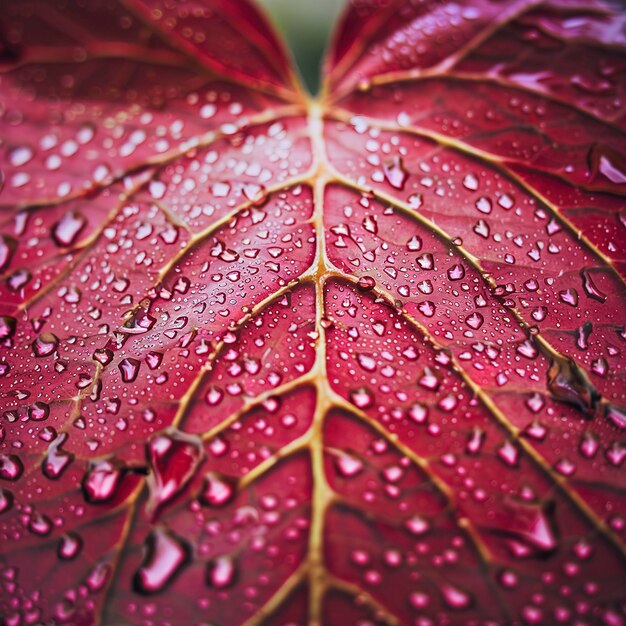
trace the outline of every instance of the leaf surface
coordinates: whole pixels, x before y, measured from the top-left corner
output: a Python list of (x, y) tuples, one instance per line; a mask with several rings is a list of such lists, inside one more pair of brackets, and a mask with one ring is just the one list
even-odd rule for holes
[(459, 3), (356, 0), (347, 7), (326, 60), (324, 93), (316, 100), (304, 95), (286, 52), (259, 11), (245, 1), (7, 1), (0, 31), (0, 271), (0, 420), (0, 613), (7, 626), (36, 623), (67, 624), (606, 624), (624, 623), (626, 403), (624, 399), (625, 277), (624, 15), (617, 5), (572, 1)]

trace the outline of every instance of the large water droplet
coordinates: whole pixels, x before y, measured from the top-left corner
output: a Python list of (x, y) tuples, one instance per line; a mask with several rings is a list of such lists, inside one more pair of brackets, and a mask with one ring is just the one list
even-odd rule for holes
[(384, 164), (383, 167), (384, 174), (386, 179), (392, 187), (399, 190), (403, 189), (409, 174), (404, 167), (402, 159), (403, 158), (395, 156), (393, 160)]
[(174, 429), (169, 429), (152, 437), (149, 441), (146, 448), (147, 459), (150, 467), (150, 472), (147, 480), (150, 492), (150, 500), (147, 508), (152, 514), (156, 514), (161, 507), (181, 492), (194, 474), (204, 458), (204, 452), (202, 441), (199, 437), (181, 432)]
[(0, 514), (5, 512), (11, 510), (14, 500), (13, 494), (9, 490), (0, 488)]
[(552, 360), (547, 377), (548, 387), (554, 398), (574, 405), (584, 412), (589, 412), (593, 410), (601, 397), (587, 377), (586, 373), (570, 358), (559, 358)]
[(63, 450), (62, 447), (68, 438), (67, 433), (62, 433), (54, 439), (50, 445), (46, 456), (42, 464), (42, 470), (45, 476), (51, 479), (58, 479), (67, 468), (74, 458), (74, 455)]
[(55, 335), (51, 333), (43, 333), (35, 339), (32, 345), (34, 353), (34, 356), (39, 358), (48, 356), (54, 353), (58, 347), (59, 341)]
[(4, 235), (0, 235), (0, 271), (4, 271), (9, 265), (14, 253), (17, 246), (17, 241), (11, 237)]
[(23, 465), (19, 457), (13, 454), (0, 454), (0, 479), (14, 481), (19, 479), (23, 472)]
[(7, 316), (0, 316), (0, 341), (11, 338), (15, 332), (17, 322), (15, 318)]
[(364, 387), (360, 387), (360, 388), (350, 391), (349, 396), (352, 403), (360, 409), (364, 409), (369, 407), (373, 405), (374, 401), (374, 397), (371, 391)]
[(621, 406), (614, 404), (606, 404), (604, 408), (604, 414), (607, 419), (613, 424), (622, 430), (626, 430), (626, 407)]
[(362, 461), (358, 457), (353, 454), (348, 452), (341, 451), (337, 453), (334, 459), (337, 472), (342, 476), (348, 478), (355, 476), (362, 472), (364, 466)]
[(120, 371), (123, 382), (128, 383), (135, 381), (137, 377), (141, 364), (139, 360), (130, 357), (124, 359), (120, 362), (118, 366)]
[(87, 221), (83, 215), (72, 212), (63, 216), (60, 221), (53, 226), (52, 235), (54, 241), (59, 247), (69, 246), (74, 243), (78, 236), (85, 226)]
[(506, 499), (505, 504), (505, 513), (499, 521), (501, 532), (512, 537), (516, 541), (520, 541), (535, 554), (545, 554), (553, 552), (558, 546), (558, 537), (555, 530), (552, 513), (552, 505), (548, 504), (529, 503), (511, 499)]
[(161, 528), (155, 528), (146, 540), (144, 548), (144, 557), (141, 565), (135, 574), (133, 584), (135, 590), (144, 594), (154, 594), (164, 589), (175, 577), (191, 559), (191, 550), (187, 543), (172, 532)]
[(205, 505), (215, 507), (220, 507), (225, 505), (232, 500), (236, 492), (236, 481), (230, 478), (225, 477), (215, 472), (210, 472), (205, 475), (204, 483), (200, 495), (200, 501)]
[(102, 503), (113, 499), (122, 480), (126, 472), (126, 469), (122, 462), (112, 457), (105, 459), (96, 459), (89, 462), (88, 468), (83, 478), (82, 485), (83, 493), (86, 501), (93, 504)]
[(450, 584), (446, 583), (441, 588), (442, 595), (445, 602), (451, 609), (458, 610), (463, 610), (469, 608), (472, 603), (472, 596), (466, 592)]
[(592, 278), (590, 270), (585, 269), (581, 269), (581, 275), (583, 283), (583, 288), (587, 296), (598, 301), (602, 303), (606, 301), (607, 297), (596, 285)]
[(236, 569), (234, 559), (227, 555), (223, 555), (215, 558), (207, 564), (207, 581), (209, 585), (218, 589), (223, 589), (229, 587), (235, 582), (236, 576)]
[(57, 553), (59, 557), (64, 560), (72, 560), (79, 554), (82, 549), (83, 543), (81, 537), (75, 533), (71, 532), (62, 536), (58, 544)]

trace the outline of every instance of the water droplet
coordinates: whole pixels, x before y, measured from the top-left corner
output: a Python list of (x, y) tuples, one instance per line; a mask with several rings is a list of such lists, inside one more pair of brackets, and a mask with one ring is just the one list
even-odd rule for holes
[(490, 214), (492, 210), (492, 203), (490, 199), (486, 197), (480, 197), (475, 204), (476, 208), (481, 212), (485, 214)]
[(373, 405), (374, 401), (374, 397), (371, 391), (364, 387), (360, 387), (360, 388), (350, 391), (349, 396), (352, 403), (360, 409), (364, 409), (369, 407)]
[(123, 382), (128, 383), (133, 382), (136, 380), (141, 364), (139, 360), (130, 357), (124, 359), (119, 363), (118, 367), (121, 373), (122, 378)]
[(34, 153), (31, 147), (25, 145), (13, 148), (8, 155), (10, 164), (15, 167), (20, 167), (28, 163), (33, 157)]
[(419, 385), (429, 390), (434, 391), (438, 389), (440, 384), (439, 378), (435, 372), (429, 367), (426, 367), (421, 377), (418, 381)]
[(10, 338), (14, 335), (16, 327), (17, 322), (15, 318), (7, 316), (0, 316), (0, 341), (2, 341)]
[(607, 375), (609, 368), (607, 361), (604, 357), (600, 357), (591, 362), (591, 371), (597, 375), (603, 377)]
[(236, 481), (230, 478), (225, 477), (215, 472), (210, 472), (205, 475), (203, 487), (199, 497), (202, 504), (213, 507), (220, 507), (225, 505), (233, 499), (236, 492)]
[(423, 535), (430, 529), (430, 525), (428, 521), (419, 515), (415, 515), (405, 521), (404, 525), (411, 534), (416, 535)]
[(187, 543), (172, 532), (161, 528), (156, 528), (150, 534), (146, 540), (144, 548), (144, 557), (141, 565), (135, 574), (133, 584), (135, 590), (144, 594), (154, 594), (164, 589), (191, 560), (191, 550)]
[(88, 575), (85, 581), (87, 587), (92, 593), (96, 593), (102, 590), (106, 584), (111, 574), (111, 567), (109, 563), (101, 562), (95, 565)]
[(49, 535), (52, 531), (53, 525), (50, 519), (46, 516), (37, 512), (33, 512), (30, 517), (29, 521), (28, 526), (29, 531), (37, 535), (41, 536), (45, 536)]
[(585, 412), (593, 410), (600, 399), (600, 395), (588, 379), (584, 371), (576, 365), (571, 358), (559, 358), (552, 360), (547, 377), (548, 388), (555, 399), (577, 406), (581, 411)]
[(582, 350), (586, 350), (588, 347), (588, 341), (593, 329), (592, 323), (587, 321), (582, 324), (578, 329), (576, 343), (578, 347)]
[[(10, 263), (14, 253), (17, 246), (17, 241), (14, 239), (5, 235), (0, 234), (0, 271), (4, 271)], [(0, 187), (1, 190), (1, 184)]]
[(378, 230), (378, 226), (376, 218), (372, 216), (368, 215), (363, 219), (362, 223), (365, 230), (373, 234), (377, 234)]
[(123, 463), (113, 457), (105, 459), (96, 459), (89, 462), (88, 468), (83, 478), (82, 485), (83, 493), (86, 501), (93, 504), (103, 503), (109, 501), (114, 498), (122, 479), (126, 473), (126, 469)]
[(42, 464), (42, 470), (45, 476), (51, 479), (58, 479), (67, 468), (74, 458), (74, 455), (63, 450), (62, 447), (68, 438), (67, 433), (61, 433), (50, 445), (47, 454)]
[(418, 304), (418, 310), (426, 317), (433, 317), (436, 311), (436, 308), (434, 302), (428, 300), (422, 302)]
[(334, 461), (337, 472), (342, 476), (348, 478), (358, 475), (364, 470), (363, 462), (358, 457), (353, 454), (348, 452), (340, 451), (335, 456)]
[(505, 441), (503, 445), (498, 448), (497, 453), (498, 455), (506, 465), (512, 466), (516, 466), (519, 460), (519, 450), (513, 443), (509, 441)]
[(461, 280), (465, 275), (465, 270), (463, 266), (459, 264), (456, 264), (449, 268), (447, 272), (448, 278), (452, 281)]
[(427, 594), (420, 592), (412, 592), (409, 596), (409, 601), (412, 606), (416, 609), (420, 610), (426, 608), (430, 602), (429, 596)]
[(409, 196), (408, 201), (410, 207), (416, 210), (420, 208), (423, 204), (423, 196), (418, 193), (414, 193)]
[(466, 324), (472, 329), (477, 330), (482, 326), (484, 321), (484, 317), (478, 312), (474, 312), (468, 316), (465, 320)]
[(484, 443), (486, 436), (484, 430), (478, 427), (474, 427), (467, 442), (466, 447), (466, 453), (474, 455), (479, 453)]
[(604, 414), (607, 419), (613, 424), (622, 430), (626, 430), (626, 407), (608, 403), (604, 407)]
[(32, 345), (34, 354), (34, 356), (39, 358), (48, 356), (54, 353), (58, 347), (59, 341), (55, 335), (51, 333), (43, 333), (35, 339)]
[(28, 414), (30, 419), (36, 421), (43, 421), (47, 419), (50, 413), (50, 409), (49, 405), (43, 402), (35, 402), (28, 410)]
[(202, 441), (199, 437), (181, 432), (174, 429), (169, 429), (152, 437), (147, 444), (146, 451), (148, 462), (151, 470), (147, 480), (150, 493), (150, 500), (147, 509), (154, 515), (166, 503), (179, 494), (191, 479), (204, 458), (204, 453)]
[(52, 229), (52, 237), (57, 246), (63, 247), (69, 246), (75, 242), (78, 236), (85, 226), (87, 221), (83, 215), (72, 212), (63, 216), (60, 221), (55, 224)]
[(421, 404), (417, 403), (411, 406), (408, 412), (408, 415), (411, 420), (418, 424), (422, 424), (426, 422), (428, 415), (428, 408)]
[(76, 533), (70, 532), (63, 535), (59, 541), (57, 552), (59, 558), (65, 560), (72, 560), (79, 554), (82, 549), (83, 545), (82, 539)]
[(11, 481), (19, 480), (23, 472), (23, 465), (20, 459), (16, 455), (10, 454), (0, 454), (0, 479)]
[(585, 269), (581, 269), (581, 275), (583, 283), (583, 288), (587, 296), (598, 301), (602, 303), (606, 301), (607, 297), (596, 285), (592, 278), (590, 270)]
[(235, 562), (229, 555), (218, 556), (207, 564), (207, 581), (210, 586), (219, 589), (227, 588), (235, 582), (236, 574)]
[(559, 296), (561, 301), (575, 308), (578, 304), (578, 294), (575, 288), (569, 288), (565, 290), (559, 291)]
[(384, 164), (383, 169), (385, 177), (391, 186), (399, 190), (403, 189), (409, 174), (404, 167), (402, 158), (395, 156), (393, 160)]
[[(505, 500), (505, 515), (500, 521), (502, 532), (510, 535), (516, 540), (522, 541), (525, 545), (537, 554), (545, 554), (553, 552), (558, 546), (558, 538), (555, 530), (553, 518), (553, 509), (550, 503), (545, 504), (529, 503), (510, 498)], [(513, 545), (514, 551), (518, 551)]]
[(356, 358), (358, 363), (363, 370), (370, 372), (376, 371), (376, 359), (372, 355), (368, 354), (360, 353), (362, 354), (357, 354)]
[(458, 588), (449, 584), (444, 584), (441, 588), (443, 598), (445, 602), (451, 609), (458, 610), (463, 610), (469, 608), (472, 603), (472, 596)]
[(471, 191), (475, 191), (479, 188), (479, 183), (478, 179), (475, 174), (470, 173), (465, 176), (463, 180), (463, 186), (467, 189)]
[(8, 511), (12, 508), (14, 500), (13, 494), (9, 490), (0, 488), (0, 514)]
[(358, 288), (364, 291), (369, 291), (375, 288), (376, 284), (375, 279), (369, 276), (361, 276), (358, 280), (357, 284)]

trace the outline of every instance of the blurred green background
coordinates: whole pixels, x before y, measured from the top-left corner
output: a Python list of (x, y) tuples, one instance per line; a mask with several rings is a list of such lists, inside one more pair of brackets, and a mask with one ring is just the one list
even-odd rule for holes
[(303, 79), (310, 91), (314, 94), (318, 91), (320, 79), (320, 66), (333, 26), (345, 3), (344, 0), (256, 0), (264, 8), (280, 33), (287, 42), (295, 59)]

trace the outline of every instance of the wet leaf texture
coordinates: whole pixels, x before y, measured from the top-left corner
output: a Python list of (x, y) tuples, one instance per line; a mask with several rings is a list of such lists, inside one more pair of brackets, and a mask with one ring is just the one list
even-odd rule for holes
[(570, 0), (538, 2), (354, 0), (346, 9), (325, 62), (323, 91), (315, 100), (303, 93), (287, 53), (257, 8), (241, 0), (6, 0), (0, 28), (0, 613), (5, 624), (245, 625), (624, 624), (626, 409), (624, 375), (626, 329), (625, 96), (626, 39), (623, 6)]

